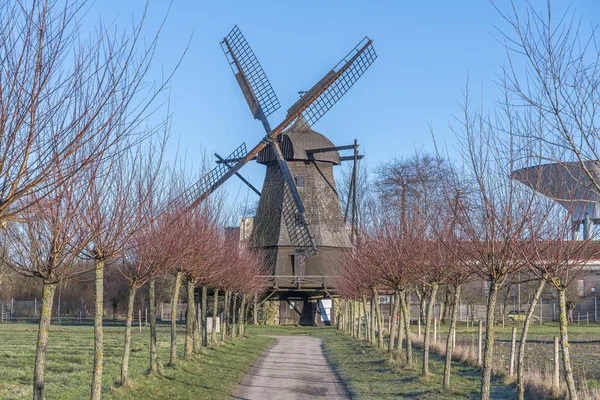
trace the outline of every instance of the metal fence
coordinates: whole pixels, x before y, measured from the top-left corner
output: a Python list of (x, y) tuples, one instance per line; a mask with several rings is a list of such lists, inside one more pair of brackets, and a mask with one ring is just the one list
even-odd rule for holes
[[(600, 312), (598, 299), (594, 297), (582, 299), (575, 307), (572, 313), (573, 319), (572, 323), (577, 323), (600, 322)], [(541, 299), (536, 306), (534, 312), (537, 321), (548, 322), (557, 321), (559, 314), (559, 304), (557, 300), (550, 301)], [(461, 302), (459, 305), (458, 316), (458, 320), (463, 322), (472, 321), (486, 320), (486, 310), (487, 308), (485, 304), (466, 304)], [(499, 303), (496, 306), (495, 319), (501, 323), (503, 316), (507, 323), (509, 311), (519, 311), (519, 306), (514, 304), (507, 305), (505, 310), (503, 304)], [(383, 301), (380, 298), (380, 304), (385, 323), (387, 324), (391, 313), (392, 304), (387, 300)], [(416, 323), (420, 314), (420, 304), (413, 298), (410, 306), (411, 320)], [(436, 303), (434, 306), (433, 318), (441, 318), (443, 311), (443, 307), (441, 303)], [(527, 304), (521, 304), (520, 312), (527, 312), (529, 307)], [(450, 315), (449, 309), (447, 315), (448, 319)]]
[[(38, 299), (22, 301), (11, 300), (5, 301), (0, 301), (0, 323), (20, 322), (35, 321), (39, 320), (39, 316), (41, 305)], [(89, 323), (93, 322), (94, 314), (93, 304), (89, 307), (82, 301), (56, 301), (52, 310), (52, 322), (60, 323)], [(158, 303), (156, 309), (156, 317), (159, 322), (167, 322), (171, 321), (171, 313), (172, 307), (170, 303)], [(134, 324), (147, 324), (149, 316), (149, 311), (147, 307), (134, 309)], [(116, 322), (123, 322), (125, 319), (125, 315), (113, 315), (108, 303), (104, 305), (104, 318)], [(181, 323), (186, 321), (187, 303), (181, 303), (176, 306), (177, 316), (177, 321)], [(209, 312), (208, 322), (209, 330), (212, 328), (212, 306)], [(220, 318), (217, 316), (217, 322), (220, 326)], [(200, 311), (200, 305), (198, 305), (198, 316)]]

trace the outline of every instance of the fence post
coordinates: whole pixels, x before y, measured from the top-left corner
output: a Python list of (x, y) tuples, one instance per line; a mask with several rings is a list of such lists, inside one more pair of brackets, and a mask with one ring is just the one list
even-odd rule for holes
[(586, 325), (589, 325), (589, 312), (586, 312)]
[(579, 327), (580, 323), (580, 312), (578, 312), (577, 324)]
[(139, 331), (141, 334), (142, 330), (142, 320), (141, 309), (138, 310), (139, 320)]
[(511, 378), (514, 377), (515, 352), (516, 346), (516, 328), (514, 325), (512, 328), (512, 335), (511, 344), (510, 355), (509, 374)]
[(452, 344), (452, 348), (455, 349), (456, 347), (456, 329), (453, 330)]
[(437, 318), (434, 318), (434, 322), (433, 341), (434, 345), (437, 341)]
[(554, 359), (553, 382), (553, 387), (555, 394), (560, 394), (560, 378), (559, 347), (559, 340), (558, 336), (554, 336)]
[(165, 320), (164, 319), (163, 317), (164, 315), (164, 311), (163, 304), (165, 303), (161, 302), (160, 313), (161, 321)]
[(556, 319), (555, 307), (556, 305), (557, 304), (553, 303), (553, 321), (557, 320)]
[(11, 298), (10, 315), (10, 319), (11, 323), (13, 321), (14, 313), (14, 298)]
[(595, 296), (594, 301), (594, 322), (597, 322), (597, 299)]
[(481, 320), (479, 320), (478, 335), (478, 365), (482, 365), (482, 335), (483, 321)]
[(148, 324), (148, 308), (145, 308), (145, 326), (149, 325)]
[(34, 298), (34, 317), (37, 313), (37, 298)]
[(540, 305), (539, 303), (540, 309), (540, 326), (542, 325), (543, 317), (543, 300), (540, 296)]
[(418, 338), (421, 338), (421, 324), (420, 315), (418, 318)]

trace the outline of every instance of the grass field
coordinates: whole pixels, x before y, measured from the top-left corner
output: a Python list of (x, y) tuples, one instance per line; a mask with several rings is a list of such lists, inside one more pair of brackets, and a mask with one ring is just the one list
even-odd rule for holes
[[(124, 327), (105, 327), (105, 357), (103, 381), (103, 399), (228, 399), (232, 390), (252, 364), (273, 339), (263, 336), (253, 336), (217, 346), (189, 361), (180, 360), (175, 368), (162, 367), (163, 376), (153, 377), (144, 374), (149, 364), (149, 328), (144, 327), (141, 334), (136, 327), (132, 334), (132, 350), (130, 364), (130, 375), (134, 385), (129, 388), (117, 388), (114, 384), (119, 375), (122, 352)], [(89, 398), (93, 355), (93, 326), (51, 326), (46, 373), (47, 399), (78, 399)], [(31, 398), (35, 344), (37, 336), (37, 324), (0, 324), (0, 399), (22, 399)], [(170, 339), (169, 327), (161, 326), (158, 331), (158, 353), (159, 361), (166, 364), (168, 360)], [(179, 350), (182, 355), (184, 334), (182, 330), (178, 337)]]
[[(180, 360), (176, 368), (161, 366), (162, 376), (148, 376), (144, 373), (148, 365), (148, 328), (144, 327), (141, 334), (134, 328), (130, 372), (134, 386), (121, 389), (114, 384), (119, 375), (124, 327), (120, 326), (105, 327), (105, 360), (103, 390), (105, 399), (226, 399), (251, 365), (272, 341), (269, 335), (307, 335), (321, 337), (326, 355), (355, 399), (414, 397), (426, 399), (470, 398), (476, 396), (479, 390), (480, 371), (463, 363), (453, 363), (452, 389), (448, 392), (441, 389), (443, 360), (437, 353), (431, 356), (431, 377), (425, 381), (419, 375), (421, 358), (419, 349), (415, 351), (415, 365), (409, 368), (398, 362), (389, 362), (386, 354), (349, 337), (332, 328), (249, 326), (249, 338), (239, 339), (207, 350), (190, 361)], [(46, 371), (47, 397), (54, 399), (76, 399), (88, 397), (93, 355), (93, 328), (89, 326), (52, 326)], [(0, 324), (0, 399), (19, 399), (31, 397), (32, 375), (37, 328), (36, 324)], [(600, 364), (596, 361), (600, 355), (600, 326), (571, 326), (572, 357), (577, 375), (592, 387), (600, 381)], [(539, 369), (552, 365), (552, 341), (557, 332), (557, 325), (532, 326), (527, 356), (527, 364)], [(500, 365), (507, 365), (512, 325), (498, 328), (495, 358)], [(169, 348), (169, 327), (160, 326), (158, 338), (158, 354), (160, 362), (167, 363)], [(492, 397), (498, 399), (515, 398), (514, 388), (494, 377)], [(477, 327), (467, 329), (462, 325), (457, 334), (457, 343), (470, 346), (477, 333)], [(180, 355), (183, 349), (183, 330), (178, 335)], [(442, 334), (448, 328), (442, 325)]]

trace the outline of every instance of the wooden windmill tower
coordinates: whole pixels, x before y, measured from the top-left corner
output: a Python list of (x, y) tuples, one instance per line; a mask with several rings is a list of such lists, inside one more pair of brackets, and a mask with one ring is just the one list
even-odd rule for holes
[[(339, 154), (339, 150), (354, 149), (355, 155), (346, 159), (357, 160), (357, 144), (337, 147), (323, 135), (311, 129), (311, 124), (336, 102), (352, 85), (376, 58), (370, 39), (365, 38), (331, 71), (288, 110), (288, 117), (304, 109), (282, 133), (257, 154), (256, 161), (266, 166), (265, 178), (254, 222), (250, 241), (252, 246), (260, 248), (265, 256), (265, 263), (272, 275), (270, 279), (273, 294), (278, 298), (287, 300), (290, 307), (282, 307), (281, 312), (291, 314), (291, 321), (314, 320), (321, 321), (328, 318), (315, 318), (316, 302), (308, 302), (308, 298), (318, 298), (331, 291), (327, 277), (335, 273), (337, 264), (342, 261), (344, 252), (350, 248), (350, 230), (342, 214), (332, 167), (344, 160)], [(224, 39), (221, 45), (254, 117), (261, 121), (267, 133), (272, 132), (267, 117), (279, 108), (279, 102), (263, 70), (238, 27), (236, 26)], [(334, 85), (327, 87), (327, 82), (337, 75), (345, 76)], [(239, 160), (233, 159), (224, 160), (217, 155), (218, 162), (230, 165)], [(317, 98), (310, 106), (305, 107), (311, 100)], [(297, 304), (292, 300), (303, 300)]]
[[(357, 159), (356, 145), (335, 147), (326, 137), (310, 129), (350, 88), (377, 58), (370, 39), (366, 37), (315, 85), (290, 107), (284, 120), (272, 129), (267, 117), (279, 108), (280, 104), (261, 66), (238, 27), (236, 25), (224, 39), (221, 45), (254, 118), (262, 123), (267, 135), (248, 152), (244, 143), (225, 159), (219, 156), (217, 166), (197, 183), (186, 191), (180, 200), (190, 207), (195, 207), (233, 175), (237, 175), (256, 192), (261, 193), (237, 173), (241, 167), (253, 159), (268, 167), (252, 235), (253, 244), (264, 249), (266, 266), (270, 267), (273, 275), (268, 277), (272, 290), (268, 297), (273, 298), (306, 300), (310, 297), (321, 296), (329, 289), (326, 279), (331, 262), (340, 259), (341, 252), (350, 246), (348, 231), (343, 220), (333, 178), (333, 166), (340, 163), (339, 150), (352, 148), (356, 151), (353, 160)], [(299, 314), (313, 315), (316, 307), (312, 304), (302, 312), (294, 304), (292, 309)]]

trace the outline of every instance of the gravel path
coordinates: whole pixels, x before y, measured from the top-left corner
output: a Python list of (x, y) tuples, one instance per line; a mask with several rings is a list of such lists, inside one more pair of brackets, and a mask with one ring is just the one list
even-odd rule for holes
[(271, 399), (348, 399), (347, 393), (323, 354), (321, 339), (307, 336), (276, 336), (277, 344), (264, 352), (247, 373), (232, 395), (232, 399), (262, 400)]

